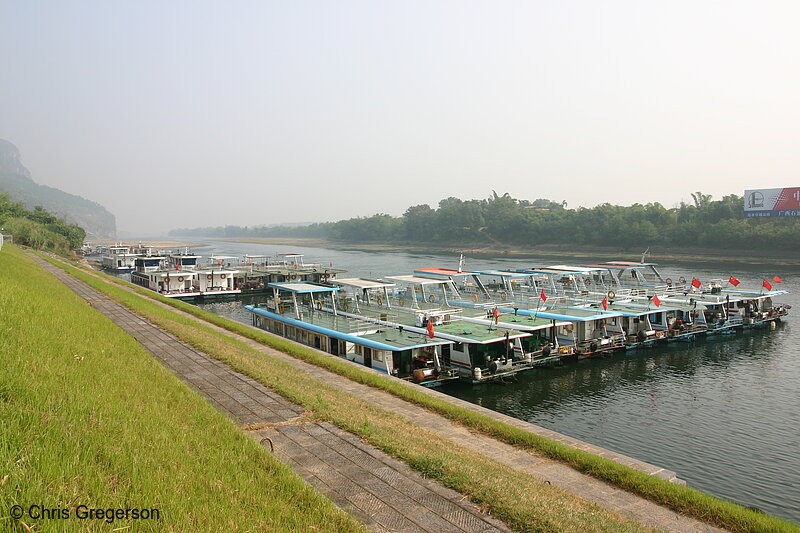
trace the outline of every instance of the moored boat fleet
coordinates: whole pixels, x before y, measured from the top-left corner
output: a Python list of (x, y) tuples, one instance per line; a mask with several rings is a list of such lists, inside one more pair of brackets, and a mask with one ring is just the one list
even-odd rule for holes
[(774, 327), (791, 308), (773, 300), (787, 292), (774, 287), (782, 281), (776, 276), (754, 289), (745, 289), (735, 277), (707, 280), (663, 277), (654, 263), (616, 261), (582, 265), (560, 265), (501, 270), (472, 270), (422, 267), (409, 274), (374, 279), (337, 277), (345, 271), (320, 264), (305, 264), (301, 254), (227, 256), (212, 256), (202, 264), (200, 255), (111, 246), (102, 262), (115, 272), (129, 260), (132, 282), (171, 298), (198, 299), (244, 294), (264, 294), (263, 302), (246, 306), (256, 327), (385, 373), (431, 386), (453, 379), (475, 383), (504, 380), (519, 372), (572, 359), (584, 359), (623, 350), (633, 350), (671, 342), (691, 342), (699, 337), (725, 335), (749, 328)]
[(558, 265), (541, 268), (471, 271), (424, 267), (408, 275), (387, 276), (380, 279), (330, 277), (326, 282), (280, 282), (267, 284), (271, 292), (263, 303), (245, 306), (255, 326), (386, 373), (431, 386), (455, 378), (475, 383), (504, 379), (518, 372), (568, 359), (583, 359), (621, 350), (632, 350), (670, 342), (691, 342), (701, 336), (723, 335), (750, 328), (774, 327), (791, 308), (773, 300), (787, 292), (771, 286), (782, 281), (777, 276), (756, 290), (747, 290), (732, 276), (725, 282), (663, 278), (653, 263), (614, 262), (578, 266)]

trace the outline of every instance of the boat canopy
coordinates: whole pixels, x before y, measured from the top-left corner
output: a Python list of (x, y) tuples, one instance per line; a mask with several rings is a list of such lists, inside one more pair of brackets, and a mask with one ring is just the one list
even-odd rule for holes
[(387, 276), (386, 279), (391, 280), (398, 281), (402, 283), (408, 284), (431, 285), (438, 285), (447, 284), (449, 280), (444, 280), (428, 278), (410, 275), (401, 275), (397, 276)]
[(592, 267), (596, 268), (616, 270), (643, 269), (647, 266), (649, 266), (652, 264), (634, 263), (630, 265), (611, 263), (605, 263), (601, 264), (597, 264), (581, 265), (587, 267)]
[(657, 264), (655, 263), (632, 262), (623, 261), (609, 261), (604, 264), (611, 265), (634, 266), (639, 266), (643, 267), (650, 266), (657, 266)]
[(329, 280), (332, 284), (360, 289), (374, 289), (395, 287), (397, 284), (378, 281), (365, 278), (346, 278), (342, 279), (335, 279)]
[(491, 276), (505, 278), (526, 278), (530, 277), (530, 273), (519, 272), (515, 272), (502, 270), (487, 270), (476, 272), (480, 275), (487, 276)]
[[(573, 322), (584, 322), (611, 318), (623, 316), (621, 312), (608, 311), (604, 311), (596, 309), (581, 307), (559, 307), (536, 312), (535, 314), (540, 317)], [(531, 309), (529, 312), (533, 313), (535, 311)]]
[(267, 284), (269, 287), (288, 292), (299, 294), (334, 292), (341, 290), (337, 287), (333, 287), (311, 282), (275, 282)]
[[(296, 319), (253, 306), (248, 305), (244, 308), (256, 314), (291, 325), (338, 339), (380, 350), (400, 351), (423, 347), (450, 344), (450, 341), (438, 339), (428, 339), (423, 335), (405, 333), (392, 328), (377, 332), (358, 335), (344, 332), (323, 325)], [(420, 342), (421, 335), (424, 340)]]
[(603, 267), (583, 266), (556, 265), (555, 265), (546, 267), (549, 269), (563, 270), (569, 273), (578, 273), (589, 274), (595, 272), (602, 272), (608, 269)]
[(453, 278), (458, 277), (466, 277), (478, 275), (478, 272), (466, 271), (461, 271), (443, 268), (424, 268), (422, 269), (415, 269), (413, 274), (418, 274), (430, 276), (449, 277)]

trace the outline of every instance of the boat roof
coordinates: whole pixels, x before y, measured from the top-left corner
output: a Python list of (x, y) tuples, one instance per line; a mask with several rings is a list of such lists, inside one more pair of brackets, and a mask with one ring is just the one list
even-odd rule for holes
[(434, 279), (410, 275), (400, 275), (398, 276), (388, 276), (384, 279), (387, 279), (397, 281), (407, 284), (432, 285), (444, 284), (447, 283), (447, 280)]
[(171, 277), (181, 276), (186, 277), (194, 277), (198, 275), (198, 271), (176, 270), (161, 270), (157, 271), (146, 272), (143, 274), (156, 275), (164, 278)]
[[(623, 316), (640, 316), (657, 312), (662, 312), (676, 310), (675, 306), (670, 305), (652, 306), (649, 307), (645, 304), (636, 305), (631, 303), (624, 302), (622, 303), (609, 303), (608, 308), (609, 311), (620, 313)], [(592, 303), (587, 307), (593, 309), (599, 309), (603, 305), (598, 303)]]
[[(234, 259), (238, 259), (238, 257), (236, 256), (224, 255), (214, 255), (210, 256), (211, 261), (212, 260), (223, 260)], [(201, 257), (199, 256), (187, 256), (190, 257)]]
[(300, 294), (315, 293), (333, 292), (341, 290), (337, 287), (333, 287), (311, 282), (277, 282), (269, 283), (268, 287), (276, 288), (288, 292)]
[(277, 254), (277, 257), (288, 258), (299, 258), (304, 257), (304, 254), (290, 253), (285, 253), (281, 254)]
[(256, 254), (246, 254), (242, 257), (247, 258), (266, 258), (267, 256), (268, 255)]
[(597, 267), (603, 269), (623, 270), (634, 269), (642, 269), (646, 266), (648, 266), (651, 264), (636, 263), (628, 264), (603, 263), (599, 264), (595, 264), (581, 265), (587, 267)]
[(230, 269), (222, 268), (215, 268), (212, 266), (208, 266), (204, 267), (195, 269), (196, 272), (207, 274), (236, 274), (240, 272), (239, 270)]
[(530, 309), (526, 311), (543, 317), (573, 322), (583, 322), (623, 316), (622, 313), (610, 310), (606, 311), (590, 308), (572, 307), (555, 307), (537, 311)]
[(329, 280), (332, 284), (363, 289), (369, 289), (395, 287), (397, 284), (378, 281), (365, 278), (346, 278), (342, 279), (337, 279)]
[(511, 278), (525, 278), (530, 277), (530, 273), (520, 272), (507, 271), (503, 270), (488, 270), (484, 271), (479, 271), (478, 274), (487, 276), (491, 276)]
[(440, 268), (424, 268), (420, 269), (415, 269), (413, 273), (418, 274), (433, 276), (450, 277), (465, 277), (472, 276), (477, 274), (477, 272), (467, 271), (460, 271), (452, 269)]
[(580, 273), (585, 273), (598, 272), (606, 270), (604, 267), (583, 266), (555, 265), (553, 265), (546, 268), (553, 269), (559, 269), (566, 270), (571, 272)]
[[(499, 317), (498, 327), (506, 329), (515, 329), (521, 331), (535, 331), (549, 328), (554, 326), (554, 320), (532, 315), (515, 315), (511, 313), (502, 312)], [(488, 321), (485, 323), (494, 323), (494, 318), (490, 316), (483, 310), (473, 309), (463, 309), (461, 315), (474, 320), (479, 319)], [(568, 321), (555, 321), (555, 326), (562, 326), (572, 323)]]
[[(516, 272), (532, 274), (557, 274), (562, 275), (570, 273), (570, 272), (559, 269), (549, 268), (532, 268), (528, 269), (521, 269)], [(580, 273), (575, 271), (574, 273)]]
[(655, 263), (632, 262), (626, 261), (610, 261), (605, 263), (606, 264), (614, 265), (631, 266), (657, 266), (657, 264)]
[[(690, 311), (703, 311), (707, 309), (706, 306), (700, 303), (692, 304), (669, 301), (666, 305), (663, 304), (656, 309), (671, 311), (669, 310)], [(636, 307), (640, 307), (644, 308), (648, 306), (643, 303), (629, 302), (625, 302), (625, 306)]]
[(359, 335), (342, 331), (343, 329), (350, 330), (352, 324), (357, 322), (361, 328), (365, 326), (364, 322), (352, 317), (327, 313), (315, 313), (306, 315), (305, 319), (301, 321), (288, 316), (275, 313), (248, 304), (244, 308), (256, 314), (263, 315), (302, 328), (336, 338), (382, 350), (399, 351), (428, 346), (450, 344), (450, 341), (428, 337), (422, 333), (416, 333), (380, 324), (374, 324), (375, 331)]

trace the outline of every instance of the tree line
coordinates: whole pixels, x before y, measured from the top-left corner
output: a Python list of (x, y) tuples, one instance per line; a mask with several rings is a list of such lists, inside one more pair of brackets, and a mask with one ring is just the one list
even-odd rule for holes
[(605, 203), (592, 208), (569, 209), (566, 203), (543, 199), (532, 201), (515, 199), (507, 193), (501, 196), (495, 193), (487, 199), (463, 200), (453, 197), (441, 200), (436, 208), (423, 204), (410, 207), (399, 217), (382, 214), (303, 226), (248, 227), (234, 226), (172, 230), (174, 236), (247, 237), (309, 237), (349, 243), (412, 243), (470, 247), (494, 244), (525, 247), (543, 244), (570, 244), (619, 247), (628, 250), (641, 250), (650, 246), (750, 250), (800, 249), (800, 218), (743, 218), (743, 197), (733, 194), (714, 201), (710, 195), (697, 192), (692, 194), (692, 203), (681, 202), (678, 207), (666, 208), (659, 203), (638, 204), (622, 206)]
[(8, 194), (2, 193), (0, 197), (0, 230), (5, 234), (13, 234), (14, 242), (38, 249), (47, 249), (61, 253), (65, 253), (81, 247), (84, 241), (86, 233), (80, 226), (68, 223), (38, 206), (31, 210), (26, 209), (22, 203), (12, 201)]

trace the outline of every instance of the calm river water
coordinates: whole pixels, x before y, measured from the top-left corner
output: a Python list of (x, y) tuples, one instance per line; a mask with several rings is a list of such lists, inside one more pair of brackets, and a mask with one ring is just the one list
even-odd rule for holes
[[(789, 295), (776, 300), (795, 307), (776, 331), (755, 330), (722, 337), (616, 354), (610, 358), (583, 361), (521, 374), (516, 384), (488, 384), (477, 386), (454, 384), (441, 388), (442, 392), (674, 471), (692, 487), (800, 523), (800, 303), (800, 267), (780, 267), (776, 272), (739, 265), (714, 267), (673, 263), (660, 265), (661, 272), (676, 279), (681, 275), (705, 280), (735, 275), (747, 287), (760, 288), (761, 280), (779, 274)], [(436, 266), (457, 268), (457, 256), (345, 251), (328, 249), (217, 242), (211, 242), (209, 247), (195, 250), (202, 255), (304, 253), (306, 262), (320, 262), (349, 271), (345, 276), (377, 277), (410, 273), (415, 268)], [(559, 263), (553, 259), (495, 260), (467, 258), (467, 269), (537, 266)], [(203, 304), (205, 309), (249, 323), (249, 315), (238, 301)]]

